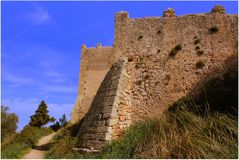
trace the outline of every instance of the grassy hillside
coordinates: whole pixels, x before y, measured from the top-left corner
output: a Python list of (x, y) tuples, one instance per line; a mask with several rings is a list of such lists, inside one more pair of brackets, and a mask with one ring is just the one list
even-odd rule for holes
[(77, 143), (77, 137), (70, 129), (66, 129), (55, 139), (57, 143), (48, 153), (47, 157), (50, 158), (226, 158), (238, 159), (238, 106), (237, 102), (238, 92), (237, 82), (238, 84), (237, 66), (219, 78), (214, 78), (208, 81), (202, 87), (197, 95), (185, 97), (174, 103), (164, 115), (159, 118), (149, 119), (136, 123), (128, 129), (124, 131), (121, 138), (104, 146), (101, 153), (95, 154), (80, 154), (72, 149)]
[(181, 110), (169, 111), (162, 117), (153, 119), (150, 119), (137, 123), (124, 132), (122, 137), (118, 140), (106, 145), (101, 153), (97, 155), (91, 154), (83, 154), (83, 155), (72, 150), (72, 146), (76, 145), (77, 139), (71, 137), (70, 134), (58, 137), (58, 143), (52, 148), (48, 154), (48, 158), (238, 158), (238, 146), (237, 142), (238, 132), (237, 121), (236, 119), (225, 114), (215, 113), (203, 117), (199, 116), (194, 113), (182, 108)]
[(163, 117), (155, 119), (150, 119), (136, 124), (126, 131), (123, 136), (119, 141), (115, 141), (105, 147), (100, 157), (103, 158), (237, 158), (238, 155), (237, 150), (237, 138), (238, 134), (237, 121), (234, 119), (224, 114), (218, 114), (208, 115), (205, 117), (201, 117), (191, 112), (182, 109), (174, 112), (170, 111), (166, 113)]

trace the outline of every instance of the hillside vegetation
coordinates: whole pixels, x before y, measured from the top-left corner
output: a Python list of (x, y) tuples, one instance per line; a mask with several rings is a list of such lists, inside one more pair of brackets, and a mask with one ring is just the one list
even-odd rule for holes
[(195, 96), (187, 96), (174, 103), (164, 115), (159, 118), (149, 119), (136, 123), (128, 129), (123, 132), (121, 138), (105, 145), (100, 153), (95, 154), (91, 153), (79, 153), (73, 150), (73, 146), (77, 146), (77, 139), (75, 129), (74, 132), (69, 128), (62, 130), (55, 139), (57, 143), (49, 150), (47, 157), (50, 158), (226, 158), (238, 158), (238, 121), (237, 117), (238, 113), (237, 108), (237, 81), (238, 83), (237, 68), (227, 72), (220, 78), (216, 78), (212, 79), (206, 83), (202, 87), (199, 93)]
[(43, 127), (50, 121), (54, 120), (54, 118), (49, 116), (47, 107), (46, 102), (42, 101), (35, 112), (35, 115), (31, 116), (31, 120), (29, 124), (25, 126), (21, 132), (20, 133), (16, 133), (18, 118), (14, 113), (8, 113), (8, 107), (6, 107), (2, 106), (1, 117), (1, 126), (3, 137), (1, 137), (1, 158), (8, 159), (13, 159), (20, 158), (38, 143), (38, 140), (42, 137), (53, 132), (52, 127), (47, 128)]
[(29, 126), (26, 126), (21, 132), (17, 134), (10, 140), (8, 142), (1, 145), (1, 158), (7, 159), (11, 159), (20, 158), (32, 148), (38, 141), (41, 137), (53, 132), (53, 130), (49, 128), (41, 128)]
[(76, 138), (72, 138), (69, 134), (58, 139), (58, 143), (52, 148), (48, 154), (48, 158), (237, 158), (238, 154), (238, 148), (237, 139), (238, 135), (237, 120), (227, 115), (218, 113), (201, 117), (191, 112), (189, 112), (185, 109), (180, 109), (182, 110), (169, 111), (161, 118), (150, 119), (137, 123), (124, 132), (122, 138), (107, 145), (103, 149), (102, 153), (97, 155), (91, 154), (81, 154), (72, 150), (72, 146), (76, 145)]

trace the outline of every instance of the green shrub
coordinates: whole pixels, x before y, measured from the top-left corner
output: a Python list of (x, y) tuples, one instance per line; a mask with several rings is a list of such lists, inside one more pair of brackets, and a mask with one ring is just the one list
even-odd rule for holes
[(140, 63), (136, 63), (135, 68), (137, 69), (143, 66), (142, 65), (141, 63)]
[(196, 64), (196, 69), (202, 69), (205, 65), (203, 61), (198, 61)]
[(1, 158), (8, 159), (13, 159), (20, 158), (31, 149), (31, 145), (30, 145), (26, 143), (22, 142), (20, 143), (14, 143), (4, 147), (2, 147), (1, 154)]
[(5, 106), (2, 105), (1, 108), (1, 141), (4, 142), (6, 138), (7, 139), (9, 140), (9, 138), (16, 134), (17, 125), (18, 121), (18, 116), (14, 113), (9, 113), (9, 107)]
[(219, 30), (217, 26), (216, 25), (212, 26), (209, 30), (210, 34), (217, 33)]
[(49, 127), (56, 132), (57, 131), (61, 128), (61, 126), (59, 122), (57, 121), (58, 122), (54, 122), (54, 124), (50, 126)]
[(200, 39), (198, 37), (196, 40), (195, 38), (194, 45), (196, 45), (200, 43)]
[(174, 49), (173, 48), (170, 52), (169, 56), (171, 57), (175, 57), (175, 56), (177, 53), (178, 52)]
[(180, 51), (182, 49), (182, 45), (181, 44), (177, 44), (175, 47), (175, 50)]
[(175, 57), (178, 52), (182, 49), (182, 45), (180, 44), (178, 44), (170, 51), (169, 56), (171, 57)]
[(56, 139), (59, 140), (56, 144), (57, 145), (55, 145), (51, 148), (50, 149), (47, 154), (46, 157), (47, 158), (53, 159), (54, 158), (66, 158), (66, 155), (74, 154), (78, 153), (76, 152), (72, 149), (74, 146), (76, 142), (76, 138), (73, 138), (69, 135), (64, 135), (66, 136), (62, 136), (61, 139)]
[(201, 47), (197, 46), (196, 45), (195, 50), (199, 50), (200, 48)]

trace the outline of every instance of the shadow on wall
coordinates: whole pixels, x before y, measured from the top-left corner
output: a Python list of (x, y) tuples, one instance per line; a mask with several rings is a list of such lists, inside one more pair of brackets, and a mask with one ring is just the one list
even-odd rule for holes
[(230, 56), (224, 63), (224, 71), (220, 73), (210, 73), (206, 78), (202, 80), (191, 90), (189, 94), (176, 102), (168, 109), (170, 110), (174, 110), (178, 109), (183, 106), (192, 111), (196, 111), (198, 114), (211, 113), (217, 112), (227, 114), (233, 116), (238, 116), (238, 61), (237, 56)]
[[(93, 100), (91, 104), (89, 109), (83, 118), (82, 117), (81, 123), (82, 123), (80, 128), (82, 133), (84, 130), (89, 128), (90, 127), (97, 127), (97, 124), (93, 124), (93, 122), (102, 121), (101, 123), (105, 123), (110, 117), (102, 117), (104, 112), (105, 101), (110, 97), (109, 94), (108, 89), (109, 89), (111, 85), (110, 81), (113, 76), (118, 69), (114, 64), (106, 75), (105, 77), (100, 85), (99, 89), (97, 91), (96, 95)], [(108, 107), (108, 111), (106, 112), (111, 112), (112, 107)], [(114, 104), (108, 104), (108, 106), (112, 106)]]
[(104, 78), (92, 102), (88, 111), (84, 117), (78, 133), (79, 141), (78, 146), (81, 148), (96, 149), (98, 150), (102, 144), (106, 141), (111, 139), (113, 135), (112, 136), (113, 130), (113, 125), (117, 122), (116, 107), (117, 99), (118, 101), (117, 94), (119, 93), (118, 88), (120, 81), (122, 72), (125, 62), (124, 60), (119, 60), (114, 64)]

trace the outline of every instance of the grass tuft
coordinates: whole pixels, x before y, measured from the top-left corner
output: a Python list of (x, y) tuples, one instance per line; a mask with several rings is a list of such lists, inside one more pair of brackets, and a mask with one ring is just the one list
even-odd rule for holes
[(180, 44), (178, 44), (170, 51), (169, 56), (171, 57), (175, 57), (177, 53), (181, 50), (182, 50), (182, 45)]
[(199, 56), (203, 54), (205, 52), (202, 50), (197, 50), (196, 54)]
[(194, 45), (196, 45), (200, 43), (200, 39), (198, 38), (194, 40)]
[(196, 64), (196, 69), (202, 69), (205, 65), (203, 61), (198, 61)]

